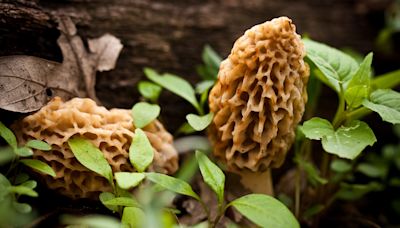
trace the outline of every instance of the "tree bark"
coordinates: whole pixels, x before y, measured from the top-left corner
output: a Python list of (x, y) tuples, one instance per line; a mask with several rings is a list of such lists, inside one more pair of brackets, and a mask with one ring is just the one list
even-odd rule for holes
[[(193, 83), (199, 80), (194, 68), (201, 62), (201, 52), (204, 45), (209, 44), (224, 58), (228, 55), (233, 43), (245, 30), (254, 25), (282, 15), (289, 16), (297, 27), (299, 34), (307, 34), (314, 39), (339, 47), (351, 47), (364, 53), (372, 49), (374, 38), (381, 24), (371, 24), (371, 14), (383, 11), (390, 1), (377, 1), (347, 0), (334, 1), (326, 0), (278, 1), (256, 0), (177, 0), (173, 1), (163, 0), (122, 0), (116, 1), (76, 0), (64, 1), (0, 0), (0, 55), (8, 55), (17, 54), (32, 55), (61, 62), (62, 58), (60, 50), (56, 43), (59, 33), (54, 15), (61, 14), (70, 16), (74, 21), (83, 40), (100, 36), (105, 33), (110, 33), (122, 40), (124, 47), (114, 70), (97, 74), (96, 94), (105, 106), (130, 108), (139, 98), (135, 83), (145, 78), (141, 70), (145, 67), (152, 67), (161, 72), (169, 72), (183, 76)], [(184, 112), (194, 111), (185, 101), (165, 91), (160, 101), (163, 108), (162, 115), (168, 129), (175, 130), (184, 119)]]

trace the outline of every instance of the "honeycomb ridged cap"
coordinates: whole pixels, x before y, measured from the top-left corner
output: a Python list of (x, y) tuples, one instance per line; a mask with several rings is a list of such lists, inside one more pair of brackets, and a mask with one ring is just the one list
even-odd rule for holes
[(216, 114), (209, 128), (209, 137), (214, 147), (214, 155), (225, 162), (230, 170), (249, 169), (253, 171), (261, 171), (271, 167), (277, 167), (281, 166), (289, 149), (294, 141), (295, 129), (302, 117), (307, 99), (306, 86), (309, 74), (308, 65), (304, 62), (305, 50), (302, 41), (290, 19), (286, 17), (280, 17), (255, 26), (246, 31), (235, 43), (229, 56), (221, 63), (217, 82), (211, 90), (209, 98), (210, 111)]
[[(75, 136), (83, 137), (101, 150), (111, 167), (113, 172), (126, 171), (135, 171), (129, 160), (129, 149), (135, 130), (130, 110), (120, 109), (114, 109), (108, 110), (103, 107), (97, 106), (93, 100), (85, 98), (77, 98), (64, 102), (57, 96), (39, 111), (21, 120), (13, 125), (13, 129), (16, 134), (18, 141), (21, 145), (32, 139), (42, 140), (48, 143), (53, 148), (49, 151), (34, 150), (34, 158), (49, 164), (56, 173), (55, 178), (45, 174), (39, 174), (48, 188), (53, 189), (63, 195), (73, 198), (90, 198), (97, 199), (99, 193), (112, 190), (107, 179), (89, 170), (79, 163), (69, 148), (68, 140)], [(178, 168), (178, 155), (172, 144), (172, 136), (164, 128), (161, 123), (156, 120), (142, 129), (147, 136), (154, 150), (154, 160), (148, 170), (169, 174), (174, 173)]]

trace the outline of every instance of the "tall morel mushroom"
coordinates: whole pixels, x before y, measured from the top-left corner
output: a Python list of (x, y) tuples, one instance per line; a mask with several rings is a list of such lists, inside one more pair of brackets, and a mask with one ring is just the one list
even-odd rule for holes
[[(50, 165), (56, 173), (56, 178), (42, 174), (44, 181), (49, 188), (55, 190), (59, 193), (72, 198), (96, 198), (100, 192), (113, 190), (105, 178), (89, 170), (78, 162), (68, 145), (67, 141), (74, 136), (79, 136), (88, 140), (101, 150), (111, 167), (113, 172), (124, 171), (135, 171), (128, 158), (129, 149), (134, 133), (133, 121), (130, 110), (120, 109), (107, 110), (106, 108), (97, 106), (93, 100), (85, 98), (77, 98), (64, 102), (57, 96), (40, 110), (16, 123), (13, 127), (19, 142), (23, 144), (32, 139), (42, 140), (51, 145), (52, 151), (34, 150), (34, 158), (41, 160)], [(172, 137), (164, 128), (161, 123), (156, 120), (143, 128), (154, 150), (154, 160), (149, 169), (154, 171), (171, 174), (178, 169), (178, 155), (172, 144)]]
[(214, 155), (226, 163), (229, 170), (251, 173), (267, 173), (270, 179), (269, 168), (281, 166), (289, 149), (294, 141), (295, 129), (302, 117), (307, 99), (306, 86), (309, 74), (309, 68), (303, 60), (305, 52), (300, 36), (296, 34), (295, 27), (291, 20), (286, 17), (280, 17), (255, 26), (248, 30), (235, 43), (229, 56), (221, 64), (218, 76), (218, 81), (212, 89), (209, 98), (210, 110), (216, 114), (209, 129), (209, 137), (214, 146)]

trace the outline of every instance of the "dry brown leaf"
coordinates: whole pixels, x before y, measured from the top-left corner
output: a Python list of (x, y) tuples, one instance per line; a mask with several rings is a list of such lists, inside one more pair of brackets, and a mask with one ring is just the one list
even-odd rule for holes
[(94, 100), (98, 103), (100, 103), (95, 94), (96, 71), (104, 71), (114, 69), (116, 61), (123, 46), (119, 39), (109, 34), (106, 34), (99, 38), (88, 40), (90, 52), (87, 52), (84, 46), (82, 39), (77, 35), (77, 31), (75, 25), (69, 17), (61, 16), (59, 18), (59, 29), (65, 37), (61, 36), (58, 42), (63, 51), (64, 60), (70, 60), (67, 63), (73, 67), (78, 69), (84, 80), (86, 95)]
[(48, 102), (53, 96), (59, 96), (66, 100), (76, 96), (87, 97), (91, 98), (99, 103), (95, 93), (95, 83), (96, 71), (104, 71), (113, 69), (122, 47), (120, 40), (110, 34), (106, 34), (99, 38), (89, 40), (88, 42), (90, 51), (87, 51), (82, 40), (77, 34), (77, 29), (72, 21), (69, 17), (59, 16), (59, 28), (61, 35), (57, 41), (61, 49), (63, 56), (63, 64), (35, 57), (29, 56), (8, 56), (0, 57), (0, 108), (11, 111), (24, 113), (38, 110)]
[(13, 56), (0, 57), (0, 108), (11, 111), (24, 113), (34, 111), (40, 108), (50, 100), (52, 96), (59, 96), (67, 99), (77, 95), (77, 91), (71, 90), (65, 86), (67, 78), (60, 77), (61, 75), (57, 74), (61, 65), (60, 63), (50, 61), (36, 57), (30, 56), (21, 56), (17, 55)]
[(99, 38), (93, 39), (89, 39), (88, 42), (89, 48), (92, 53), (96, 54), (95, 62), (98, 71), (107, 71), (115, 68), (116, 61), (121, 50), (123, 46), (120, 41), (120, 40), (113, 36), (109, 34), (105, 34)]

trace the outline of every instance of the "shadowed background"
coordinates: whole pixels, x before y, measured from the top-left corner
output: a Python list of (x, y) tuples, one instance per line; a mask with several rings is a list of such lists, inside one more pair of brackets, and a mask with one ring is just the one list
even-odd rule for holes
[[(206, 1), (184, 0), (169, 1), (165, 0), (121, 0), (117, 1), (87, 0), (54, 1), (26, 0), (0, 0), (0, 56), (16, 54), (31, 55), (62, 62), (62, 54), (56, 42), (59, 35), (53, 13), (69, 15), (77, 26), (78, 32), (83, 39), (98, 37), (105, 33), (110, 33), (119, 38), (124, 46), (114, 70), (97, 74), (96, 92), (104, 106), (130, 108), (139, 98), (136, 85), (139, 80), (144, 79), (143, 68), (147, 66), (162, 72), (170, 72), (184, 77), (194, 83), (200, 79), (194, 68), (201, 63), (201, 52), (204, 45), (209, 44), (224, 58), (228, 55), (234, 41), (249, 27), (282, 15), (290, 17), (296, 25), (299, 34), (306, 34), (312, 38), (336, 47), (350, 47), (364, 54), (375, 49), (374, 42), (379, 32), (384, 26), (384, 10), (393, 2), (388, 0), (310, 0), (292, 1), (242, 0), (210, 0)], [(163, 120), (169, 130), (174, 131), (183, 122), (185, 114), (193, 110), (186, 102), (165, 90), (160, 100)], [(395, 69), (399, 59), (399, 54), (385, 54), (377, 51), (374, 57), (375, 70), (379, 73)], [(322, 99), (330, 102), (322, 102), (320, 108), (329, 110), (336, 105), (336, 97), (327, 92)]]

